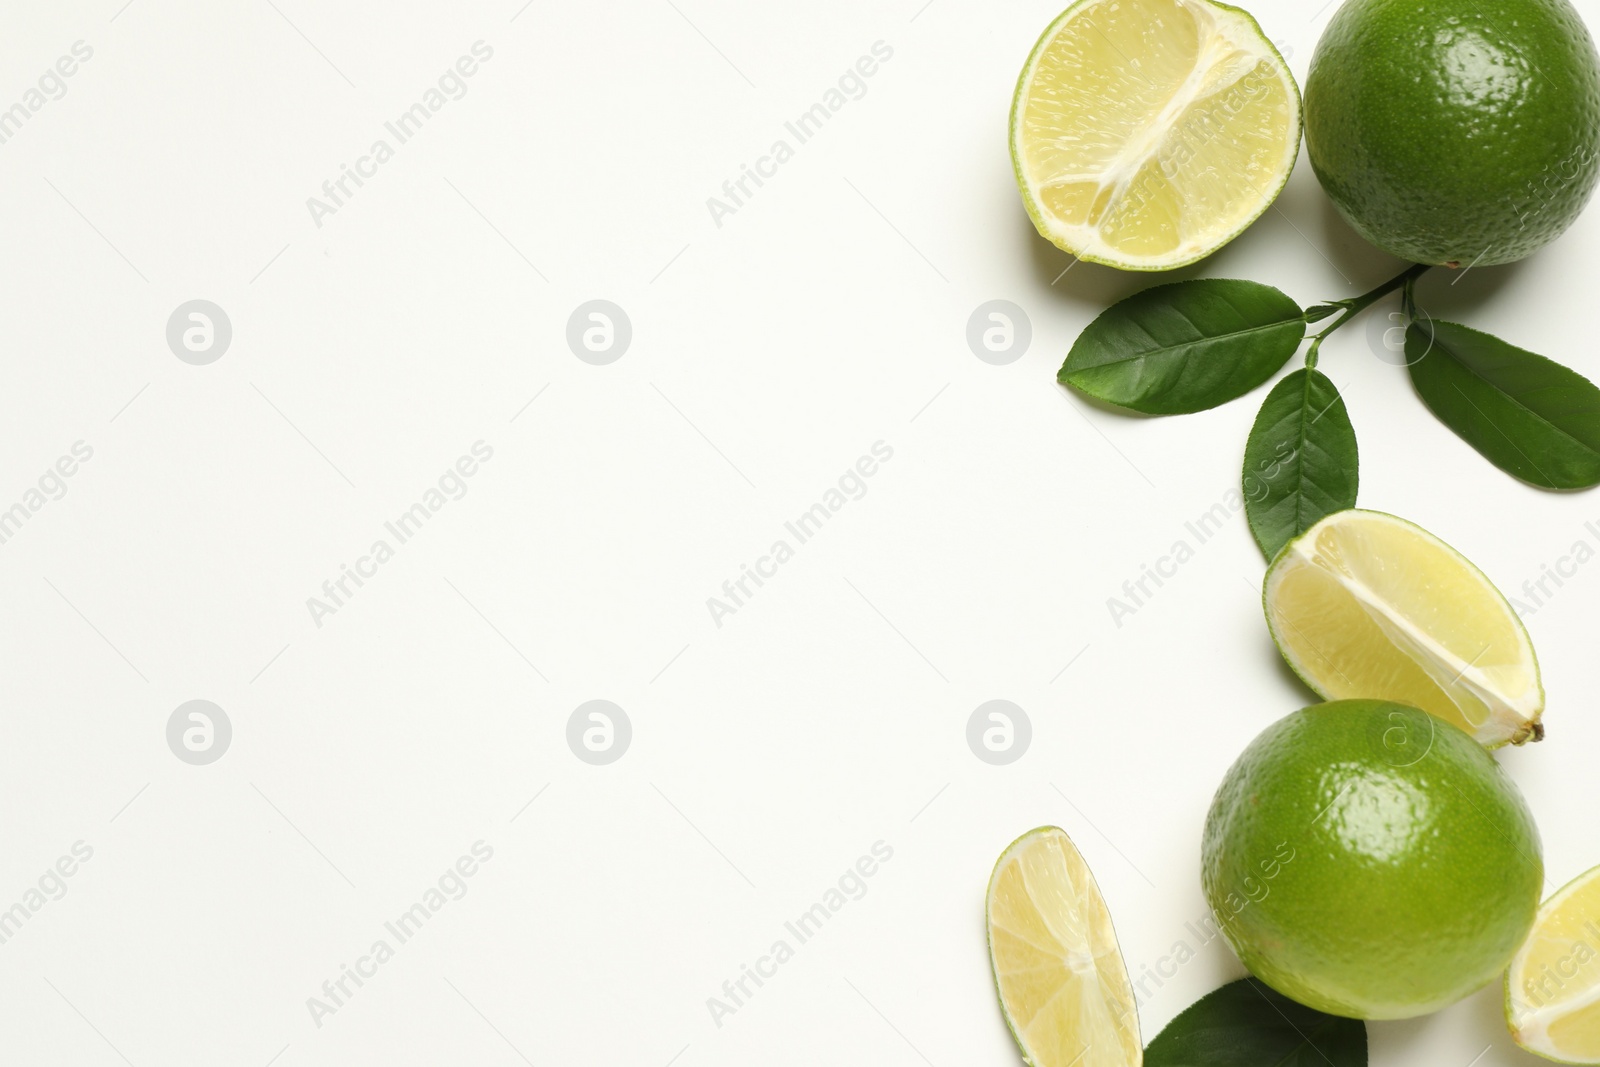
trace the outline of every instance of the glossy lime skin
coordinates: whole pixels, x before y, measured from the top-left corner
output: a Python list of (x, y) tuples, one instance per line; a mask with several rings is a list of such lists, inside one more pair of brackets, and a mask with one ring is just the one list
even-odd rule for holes
[(1600, 59), (1588, 30), (1568, 0), (1347, 0), (1331, 20), (1314, 53), (1305, 92), (1306, 138), (1313, 169), (1342, 216), (1367, 240), (1402, 259), (1437, 265), (1486, 265), (1518, 261), (1559, 237), (1578, 218), (1600, 178)]
[(1206, 820), (1202, 853), (1202, 886), (1223, 933), (1249, 971), (1281, 993), (1326, 1013), (1366, 1019), (1404, 1018), (1439, 1010), (1485, 985), (1501, 974), (1531, 928), (1543, 887), (1542, 851), (1536, 826), (1522, 796), (1489, 754), (1466, 733), (1415, 708), (1383, 701), (1353, 700), (1310, 706), (1271, 725), (1251, 743), (1224, 777)]

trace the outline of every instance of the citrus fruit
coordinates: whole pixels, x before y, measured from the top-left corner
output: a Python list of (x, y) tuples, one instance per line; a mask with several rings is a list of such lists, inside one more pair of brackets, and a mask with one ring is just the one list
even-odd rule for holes
[(1340, 213), (1367, 240), (1398, 257), (1427, 264), (1461, 266), (1507, 263), (1524, 258), (1560, 236), (1578, 217), (1600, 178), (1600, 60), (1583, 22), (1568, 0), (1348, 0), (1334, 16), (1313, 54), (1305, 95), (1306, 136), (1313, 169)]
[(1421, 708), (1462, 729), (1489, 747), (1541, 738), (1544, 697), (1537, 660), (1527, 632), (1507, 601), (1481, 572), (1447, 544), (1412, 523), (1381, 512), (1353, 509), (1330, 514), (1284, 547), (1268, 569), (1263, 596), (1269, 630), (1290, 667), (1324, 699), (1369, 698), (1392, 700)]
[(1142, 1048), (1133, 992), (1108, 911), (1088, 866), (1062, 829), (1042, 826), (1015, 840), (998, 859), (988, 887), (986, 907), (990, 956), (1002, 1012), (1027, 1064), (1036, 1067), (1140, 1067)]
[(1280, 55), (1246, 12), (1209, 0), (1079, 0), (1044, 31), (1022, 71), (1014, 97), (1010, 127), (1013, 163), (1026, 209), (1042, 236), (1079, 258), (1128, 270), (1165, 270), (1195, 262), (1227, 244), (1270, 206), (1288, 179), (1298, 155), (1301, 132), (1299, 91)]
[(1440, 1009), (1490, 982), (1504, 969), (1532, 925), (1544, 879), (1539, 837), (1527, 804), (1490, 754), (1463, 732), (1405, 704), (1362, 700), (1320, 704), (1294, 713), (1263, 730), (1227, 772), (1207, 815), (1202, 846), (1202, 884), (1221, 931), (1250, 972), (1289, 998), (1326, 1013), (1368, 1019), (1407, 1018)]
[(1531, 934), (1513, 959), (1506, 977), (1506, 1021), (1516, 1042), (1526, 1050), (1564, 1063), (1600, 1064), (1600, 867), (1579, 876), (1549, 899), (1539, 910)]

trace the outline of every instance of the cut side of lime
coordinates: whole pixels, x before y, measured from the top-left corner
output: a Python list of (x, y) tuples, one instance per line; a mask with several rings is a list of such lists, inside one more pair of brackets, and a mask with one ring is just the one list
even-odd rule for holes
[(1417, 707), (1466, 731), (1487, 747), (1541, 739), (1544, 696), (1537, 660), (1528, 634), (1508, 602), (1483, 573), (1443, 541), (1410, 522), (1380, 512), (1352, 509), (1329, 515), (1283, 548), (1268, 570), (1263, 603), (1272, 635), (1289, 666), (1325, 699), (1363, 698), (1388, 700)]
[(1289, 178), (1298, 155), (1302, 128), (1299, 90), (1282, 58), (1247, 12), (1208, 0), (1081, 0), (1058, 17), (1043, 34), (1024, 67), (1014, 97), (1010, 129), (1013, 162), (1026, 209), (1042, 236), (1079, 258), (1128, 270), (1167, 270), (1195, 262), (1231, 241), (1272, 204)]
[(1529, 936), (1513, 959), (1506, 975), (1506, 1018), (1515, 1042), (1529, 1052), (1564, 1063), (1600, 1064), (1600, 867), (1579, 876), (1542, 905)]
[(1141, 1067), (1142, 1051), (1134, 996), (1108, 911), (1088, 866), (1063, 830), (1042, 826), (1014, 841), (998, 860), (988, 888), (986, 908), (991, 961), (1002, 1013), (1030, 1067)]

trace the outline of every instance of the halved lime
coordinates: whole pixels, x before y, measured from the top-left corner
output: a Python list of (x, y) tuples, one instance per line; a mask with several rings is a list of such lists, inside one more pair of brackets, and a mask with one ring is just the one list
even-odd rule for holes
[(1142, 1049), (1133, 992), (1108, 911), (1089, 868), (1063, 830), (1043, 826), (1020, 837), (1003, 852), (991, 876), (986, 903), (991, 961), (1002, 1013), (1030, 1067), (1141, 1067)]
[(1167, 270), (1195, 262), (1230, 242), (1273, 203), (1289, 178), (1298, 154), (1302, 129), (1299, 90), (1280, 55), (1247, 12), (1208, 0), (1079, 0), (1045, 30), (1022, 71), (1013, 101), (1010, 135), (1015, 172), (1028, 213), (1043, 237), (1079, 258), (1128, 270)]

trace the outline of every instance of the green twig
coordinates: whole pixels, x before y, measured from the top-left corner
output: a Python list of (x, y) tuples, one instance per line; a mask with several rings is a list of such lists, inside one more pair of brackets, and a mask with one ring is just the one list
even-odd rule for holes
[(1425, 264), (1417, 264), (1362, 296), (1332, 303), (1345, 310), (1330, 324), (1312, 336), (1312, 342), (1306, 357), (1306, 367), (1316, 368), (1320, 346), (1326, 337), (1339, 329), (1379, 299), (1398, 289), (1404, 288), (1403, 299), (1408, 312), (1414, 308), (1412, 294), (1415, 280), (1432, 268)]
[(1417, 317), (1417, 308), (1414, 290), (1415, 278), (1407, 280), (1404, 286), (1402, 296), (1402, 310), (1408, 321), (1414, 321)]

